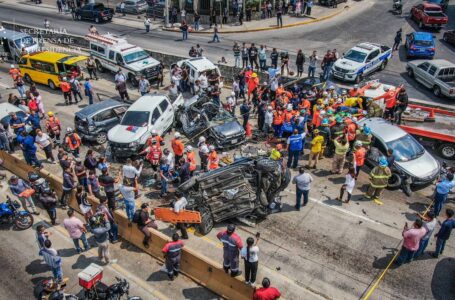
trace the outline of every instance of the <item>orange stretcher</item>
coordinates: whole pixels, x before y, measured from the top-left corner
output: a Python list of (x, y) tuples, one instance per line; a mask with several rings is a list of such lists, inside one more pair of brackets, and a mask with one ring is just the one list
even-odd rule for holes
[(18, 197), (23, 197), (27, 198), (33, 195), (35, 191), (33, 190), (35, 189), (27, 189), (18, 195), (20, 196)]
[(201, 223), (201, 217), (200, 213), (196, 211), (184, 210), (180, 211), (178, 214), (174, 212), (171, 208), (155, 208), (154, 210), (154, 214), (156, 219), (164, 222), (177, 223)]

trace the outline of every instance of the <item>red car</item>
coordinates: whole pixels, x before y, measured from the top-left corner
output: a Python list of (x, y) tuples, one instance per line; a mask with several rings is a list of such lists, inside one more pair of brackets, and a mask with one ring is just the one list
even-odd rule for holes
[(431, 3), (425, 2), (415, 6), (411, 10), (411, 18), (418, 23), (419, 28), (430, 27), (435, 28), (439, 30), (448, 23), (448, 19), (447, 15), (443, 13), (441, 6)]

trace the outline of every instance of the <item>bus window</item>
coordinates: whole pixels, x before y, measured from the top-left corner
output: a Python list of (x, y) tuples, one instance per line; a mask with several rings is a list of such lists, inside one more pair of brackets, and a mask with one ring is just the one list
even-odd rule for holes
[(63, 63), (58, 62), (57, 65), (58, 73), (62, 73), (65, 72), (65, 68)]

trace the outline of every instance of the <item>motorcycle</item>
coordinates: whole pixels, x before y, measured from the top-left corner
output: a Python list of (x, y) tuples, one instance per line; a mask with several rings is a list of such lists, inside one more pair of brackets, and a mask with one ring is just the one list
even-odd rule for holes
[(35, 287), (34, 292), (35, 297), (39, 300), (78, 300), (79, 298), (73, 294), (69, 294), (64, 292), (68, 278), (63, 279), (63, 283), (56, 283), (51, 277), (50, 279), (46, 279), (42, 281)]
[(393, 4), (393, 8), (392, 12), (395, 14), (397, 14), (401, 15), (402, 13), (402, 11), (403, 5), (401, 0), (395, 0)]
[(9, 196), (7, 196), (7, 201), (3, 203), (0, 203), (0, 222), (3, 223), (15, 224), (18, 229), (23, 230), (27, 229), (33, 225), (34, 220), (32, 215), (27, 211), (23, 211), (18, 209), (22, 206), (16, 201), (11, 200)]
[(85, 299), (90, 300), (120, 300), (125, 294), (128, 300), (141, 300), (141, 298), (136, 296), (128, 297), (129, 291), (129, 284), (127, 280), (116, 277), (117, 282), (109, 286), (105, 285), (102, 281), (98, 281), (91, 289), (85, 290)]
[(40, 197), (39, 198), (40, 195), (49, 191), (52, 191), (49, 181), (41, 177), (38, 173), (34, 172), (29, 172), (28, 175), (28, 179), (32, 188), (35, 191), (33, 195), (35, 201), (38, 201)]

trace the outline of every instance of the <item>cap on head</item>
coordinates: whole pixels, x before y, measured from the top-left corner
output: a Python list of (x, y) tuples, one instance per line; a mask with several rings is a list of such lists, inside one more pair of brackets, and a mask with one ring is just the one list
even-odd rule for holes
[(199, 139), (200, 144), (201, 142), (205, 142), (206, 140), (204, 136), (200, 136)]
[(228, 233), (232, 233), (234, 232), (236, 228), (234, 224), (229, 224), (227, 227), (227, 231)]

